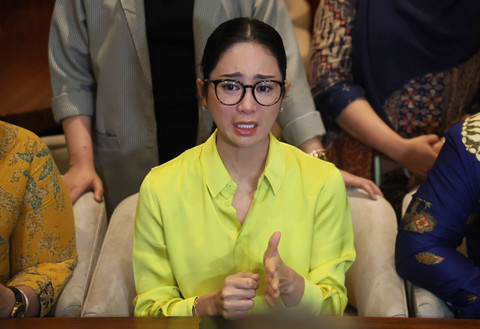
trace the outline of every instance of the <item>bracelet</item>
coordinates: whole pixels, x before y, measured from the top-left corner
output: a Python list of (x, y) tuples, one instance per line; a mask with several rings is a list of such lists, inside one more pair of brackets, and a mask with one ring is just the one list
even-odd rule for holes
[(320, 159), (325, 161), (329, 161), (327, 159), (326, 153), (326, 149), (322, 148), (318, 149), (316, 149), (309, 153), (307, 153), (315, 158)]
[(25, 314), (28, 307), (28, 299), (23, 291), (13, 286), (9, 286), (6, 288), (9, 288), (14, 293), (15, 299), (15, 303), (10, 313), (9, 318), (23, 318)]
[(23, 295), (25, 302), (25, 307), (24, 314), (26, 314), (29, 308), (29, 301), (28, 297), (24, 291), (22, 289), (18, 288), (17, 288), (22, 295)]
[(197, 299), (200, 297), (198, 296), (196, 297), (195, 297), (192, 308), (192, 315), (196, 317), (198, 317), (198, 314), (196, 308), (198, 304)]

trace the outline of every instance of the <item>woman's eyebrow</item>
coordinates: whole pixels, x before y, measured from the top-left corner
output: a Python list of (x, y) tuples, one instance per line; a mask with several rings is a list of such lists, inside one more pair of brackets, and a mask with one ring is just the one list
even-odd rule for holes
[(257, 74), (253, 77), (256, 79), (260, 79), (262, 80), (267, 79), (271, 79), (275, 77), (274, 75), (269, 75)]
[(243, 74), (239, 72), (235, 72), (233, 73), (228, 73), (220, 75), (220, 77), (229, 78), (236, 78), (243, 77)]
[[(237, 78), (244, 77), (244, 75), (240, 72), (235, 72), (233, 73), (228, 73), (220, 75), (220, 77), (227, 78)], [(271, 79), (275, 77), (274, 75), (267, 75), (261, 74), (257, 74), (252, 78), (262, 80), (267, 79)]]

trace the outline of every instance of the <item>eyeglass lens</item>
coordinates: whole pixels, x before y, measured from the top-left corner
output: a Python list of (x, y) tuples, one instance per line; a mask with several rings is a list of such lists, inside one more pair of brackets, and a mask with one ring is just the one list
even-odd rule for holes
[(216, 86), (216, 94), (220, 102), (226, 105), (234, 105), (239, 103), (243, 98), (246, 92), (245, 88), (251, 88), (253, 93), (254, 98), (260, 105), (269, 106), (277, 103), (281, 96), (282, 92), (282, 86), (276, 81), (265, 80), (257, 82), (253, 86), (249, 85), (245, 86), (241, 82), (233, 80), (224, 80), (218, 82)]

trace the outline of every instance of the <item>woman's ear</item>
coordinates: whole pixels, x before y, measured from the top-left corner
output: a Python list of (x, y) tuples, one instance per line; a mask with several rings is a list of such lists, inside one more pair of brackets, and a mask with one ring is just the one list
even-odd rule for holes
[(290, 82), (286, 81), (285, 84), (285, 93), (284, 97), (286, 96), (290, 88), (291, 84)]
[(207, 98), (205, 92), (206, 91), (205, 86), (205, 81), (201, 79), (197, 79), (196, 81), (197, 83), (197, 87), (200, 97), (201, 101), (203, 106), (207, 107)]

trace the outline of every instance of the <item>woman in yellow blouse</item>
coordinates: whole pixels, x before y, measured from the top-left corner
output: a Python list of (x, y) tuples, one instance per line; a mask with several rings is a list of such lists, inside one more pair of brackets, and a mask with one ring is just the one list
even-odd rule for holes
[(0, 121), (0, 164), (1, 168), (0, 183), (0, 317), (44, 316), (53, 305), (71, 274), (77, 259), (72, 206), (64, 184), (47, 147), (39, 138), (29, 131)]
[(239, 18), (222, 23), (211, 35), (204, 50), (202, 65), (204, 80), (197, 81), (202, 103), (210, 112), (218, 128), (207, 142), (187, 151), (175, 159), (151, 170), (141, 186), (136, 217), (133, 262), (137, 293), (134, 303), (136, 316), (205, 316), (220, 315), (229, 318), (285, 307), (308, 310), (315, 314), (342, 314), (347, 302), (344, 276), (355, 257), (352, 229), (344, 182), (339, 172), (332, 164), (312, 157), (293, 147), (278, 141), (269, 132), (279, 112), (290, 85), (285, 81), (286, 57), (281, 37), (272, 27), (255, 19)]

